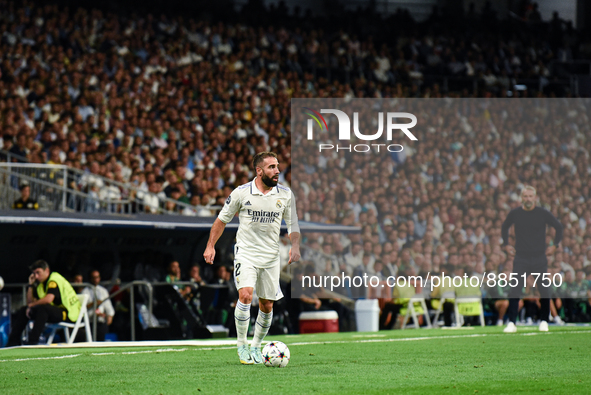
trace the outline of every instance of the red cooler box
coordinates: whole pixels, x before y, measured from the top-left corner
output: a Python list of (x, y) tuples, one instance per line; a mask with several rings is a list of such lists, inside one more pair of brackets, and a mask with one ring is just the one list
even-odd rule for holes
[(338, 316), (337, 312), (331, 310), (329, 311), (316, 311), (302, 312), (299, 317), (299, 330), (301, 334), (308, 333), (339, 332)]

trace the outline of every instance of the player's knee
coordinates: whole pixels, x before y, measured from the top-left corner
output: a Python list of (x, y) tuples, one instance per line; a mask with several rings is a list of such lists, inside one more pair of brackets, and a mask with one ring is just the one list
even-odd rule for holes
[(259, 299), (259, 307), (262, 311), (266, 313), (270, 313), (272, 311), (273, 307), (273, 301), (264, 299)]
[(251, 304), (253, 296), (253, 290), (250, 288), (241, 288), (239, 291), (239, 299), (241, 303), (246, 304)]

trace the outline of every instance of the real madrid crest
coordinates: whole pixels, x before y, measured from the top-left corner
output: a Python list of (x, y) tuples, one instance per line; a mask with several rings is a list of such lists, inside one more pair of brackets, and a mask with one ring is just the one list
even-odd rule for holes
[(276, 208), (280, 209), (282, 208), (282, 204), (280, 200), (277, 200), (276, 204)]

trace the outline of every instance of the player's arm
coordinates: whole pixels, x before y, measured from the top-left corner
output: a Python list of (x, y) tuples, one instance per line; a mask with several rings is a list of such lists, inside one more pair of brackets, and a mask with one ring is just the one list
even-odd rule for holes
[(205, 261), (209, 264), (213, 264), (215, 256), (215, 245), (225, 229), (226, 223), (222, 222), (219, 218), (216, 218), (210, 232), (210, 234), (204, 254)]
[(511, 256), (515, 255), (515, 251), (513, 246), (509, 245), (509, 228), (514, 224), (514, 220), (513, 209), (508, 214), (505, 220), (502, 225), (501, 232), (501, 236), (503, 240), (503, 244), (502, 246)]
[(240, 198), (238, 190), (236, 188), (227, 199), (223, 207), (211, 228), (210, 234), (204, 254), (205, 262), (213, 265), (215, 256), (215, 245), (222, 234), (227, 223), (230, 222), (236, 213), (240, 208)]
[(301, 258), (300, 249), (300, 233), (298, 232), (293, 232), (289, 235), (291, 242), (292, 246), (289, 253), (290, 258), (289, 259), (288, 264), (291, 264), (291, 262), (297, 262)]
[(297, 216), (296, 203), (294, 194), (291, 191), (291, 198), (288, 205), (284, 209), (283, 217), (286, 223), (290, 239), (292, 245), (289, 252), (289, 259), (288, 264), (299, 261), (301, 256), (300, 251), (300, 238), (301, 238), (299, 225)]
[(553, 245), (548, 247), (546, 250), (546, 255), (552, 255), (560, 242), (561, 242), (563, 235), (563, 226), (558, 220), (550, 211), (546, 211), (547, 213), (547, 224), (555, 229), (555, 234), (554, 241)]

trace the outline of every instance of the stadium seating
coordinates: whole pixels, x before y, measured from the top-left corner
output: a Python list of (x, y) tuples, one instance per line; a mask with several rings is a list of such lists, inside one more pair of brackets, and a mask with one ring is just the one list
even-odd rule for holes
[(76, 338), (79, 329), (84, 329), (87, 343), (93, 341), (91, 333), (90, 324), (87, 307), (88, 299), (88, 294), (77, 294), (78, 297), (82, 305), (78, 319), (75, 323), (64, 322), (47, 324), (46, 327), (50, 329), (51, 331), (47, 339), (47, 344), (52, 344), (55, 335), (58, 330), (63, 330), (66, 342), (67, 344), (72, 344)]
[[(423, 315), (426, 323), (422, 328), (428, 329), (432, 328), (429, 312), (424, 296), (420, 294), (416, 294), (408, 299), (408, 304), (406, 309), (406, 313), (403, 320), (402, 324), (401, 329), (405, 329), (411, 327), (411, 326), (408, 322), (409, 317), (412, 318), (412, 327), (417, 328), (421, 328), (418, 317)], [(421, 307), (416, 306), (417, 302)]]

